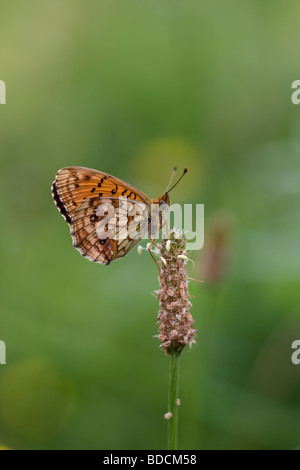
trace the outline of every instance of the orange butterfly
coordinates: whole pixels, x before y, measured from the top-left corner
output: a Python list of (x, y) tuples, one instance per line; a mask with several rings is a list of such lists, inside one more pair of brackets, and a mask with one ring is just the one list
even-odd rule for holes
[[(159, 206), (165, 203), (169, 208), (170, 204), (169, 193), (181, 179), (188, 169), (185, 169), (182, 175), (173, 187), (168, 190), (176, 170), (175, 167), (167, 189), (162, 196), (157, 199), (151, 199), (141, 191), (133, 186), (115, 177), (103, 172), (83, 167), (67, 167), (58, 171), (52, 186), (52, 196), (58, 209), (70, 227), (74, 247), (85, 257), (91, 261), (107, 265), (116, 259), (125, 256), (149, 231), (152, 220), (151, 211), (151, 205), (155, 204)], [(111, 228), (116, 221), (120, 222), (123, 216), (125, 223), (119, 231), (117, 238)], [(133, 213), (138, 212), (138, 227), (132, 223), (134, 220)], [(160, 214), (157, 229), (161, 229), (164, 223)], [(109, 217), (109, 208), (113, 209), (114, 213)], [(126, 204), (126, 210), (122, 207)], [(134, 228), (136, 233), (133, 237)]]

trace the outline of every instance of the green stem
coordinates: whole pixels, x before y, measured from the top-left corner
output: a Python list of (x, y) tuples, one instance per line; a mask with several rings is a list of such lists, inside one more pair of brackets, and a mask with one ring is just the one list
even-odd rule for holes
[(168, 421), (168, 450), (177, 450), (178, 432), (178, 408), (177, 404), (179, 384), (179, 353), (174, 352), (170, 354), (170, 366), (169, 385), (168, 408), (168, 412), (172, 412), (172, 417)]

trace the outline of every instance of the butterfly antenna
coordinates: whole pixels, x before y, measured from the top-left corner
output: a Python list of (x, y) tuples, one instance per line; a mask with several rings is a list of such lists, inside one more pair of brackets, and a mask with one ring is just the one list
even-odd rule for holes
[(176, 167), (175, 167), (173, 171), (172, 177), (168, 186), (164, 194), (166, 194), (170, 192), (170, 191), (174, 189), (181, 180), (188, 170), (189, 169), (185, 168), (181, 176), (173, 186), (169, 189), (168, 189), (173, 178), (175, 173)]
[(174, 178), (175, 174), (177, 170), (177, 167), (175, 166), (174, 165), (171, 177), (166, 189), (164, 193), (165, 194), (166, 194)]

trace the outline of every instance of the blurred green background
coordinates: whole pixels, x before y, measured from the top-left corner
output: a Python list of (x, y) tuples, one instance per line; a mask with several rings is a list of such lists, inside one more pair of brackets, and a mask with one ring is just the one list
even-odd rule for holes
[(86, 166), (114, 174), (155, 197), (163, 192), (174, 165), (191, 170), (172, 194), (172, 202), (205, 204), (205, 248), (191, 255), (196, 265), (189, 264), (190, 275), (207, 283), (190, 283), (198, 343), (181, 355), (180, 449), (288, 449), (300, 447), (300, 366), (291, 364), (291, 342), (300, 338), (299, 298), (300, 256), (299, 246), (300, 108), (291, 103), (291, 82), (299, 78), (300, 4), (294, 1), (151, 0), (57, 1), (0, 2), (0, 79), (7, 83), (7, 105), (0, 105), (1, 191), (1, 294), (0, 339), (7, 343), (7, 365), (0, 365), (0, 445), (14, 449), (164, 449), (166, 445), (166, 423), (162, 415), (167, 411), (168, 359), (158, 347), (156, 319), (158, 304), (151, 294), (158, 287), (156, 267), (147, 254), (139, 256), (136, 250), (107, 267), (88, 262), (73, 249), (68, 227), (52, 202), (50, 186), (58, 169), (70, 165)]

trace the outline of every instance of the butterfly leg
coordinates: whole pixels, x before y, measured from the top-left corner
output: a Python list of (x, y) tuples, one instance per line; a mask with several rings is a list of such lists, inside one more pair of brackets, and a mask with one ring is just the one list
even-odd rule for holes
[(152, 247), (155, 242), (156, 245), (155, 240), (156, 239), (152, 239), (151, 242), (148, 247), (148, 251), (155, 263), (159, 271), (160, 274), (160, 267), (151, 250)]

